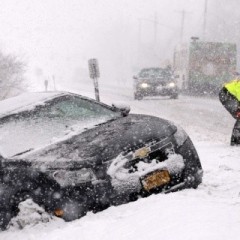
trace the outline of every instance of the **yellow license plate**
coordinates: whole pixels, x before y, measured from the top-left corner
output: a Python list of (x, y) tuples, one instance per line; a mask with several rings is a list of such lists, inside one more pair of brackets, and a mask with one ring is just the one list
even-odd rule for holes
[(171, 179), (170, 178), (169, 172), (166, 170), (158, 170), (148, 175), (144, 178), (142, 180), (143, 188), (147, 191), (149, 191), (155, 188), (160, 187), (170, 182)]

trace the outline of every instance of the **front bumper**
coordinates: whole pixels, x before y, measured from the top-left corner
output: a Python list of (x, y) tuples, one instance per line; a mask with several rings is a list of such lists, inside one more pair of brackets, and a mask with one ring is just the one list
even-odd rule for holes
[[(203, 173), (201, 164), (197, 153), (190, 139), (187, 137), (184, 142), (181, 142), (179, 138), (177, 144), (173, 138), (168, 138), (163, 141), (149, 147), (147, 146), (127, 155), (120, 155), (114, 160), (109, 168), (108, 173), (111, 177), (112, 181), (112, 185), (115, 190), (120, 193), (129, 194), (135, 192), (141, 193), (142, 192), (148, 193), (155, 192), (167, 192), (179, 190), (185, 188), (196, 188), (202, 181), (202, 177)], [(136, 153), (144, 155), (148, 149), (150, 154), (141, 159), (138, 158), (134, 159), (135, 152)], [(146, 148), (145, 153), (143, 150)]]
[(144, 88), (138, 87), (137, 86), (136, 91), (139, 95), (146, 96), (168, 96), (173, 95), (178, 93), (178, 91), (177, 87), (152, 87)]

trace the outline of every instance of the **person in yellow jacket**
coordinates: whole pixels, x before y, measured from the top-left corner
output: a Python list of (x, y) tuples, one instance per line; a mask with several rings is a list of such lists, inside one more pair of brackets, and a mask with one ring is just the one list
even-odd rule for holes
[(240, 145), (240, 74), (238, 74), (236, 78), (224, 84), (223, 88), (220, 90), (219, 94), (219, 98), (221, 102), (223, 105), (227, 110), (236, 120), (236, 122), (233, 129), (231, 139), (231, 145)]

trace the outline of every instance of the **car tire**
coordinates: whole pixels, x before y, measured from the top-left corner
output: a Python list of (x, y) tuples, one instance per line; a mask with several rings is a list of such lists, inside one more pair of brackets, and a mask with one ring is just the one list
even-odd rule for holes
[(5, 199), (3, 203), (0, 203), (1, 204), (6, 207), (4, 207), (0, 208), (0, 230), (6, 230), (11, 219), (17, 215), (19, 211), (18, 206), (19, 202), (21, 201), (19, 197), (20, 196), (19, 193), (13, 192), (6, 192), (5, 197)]
[(11, 211), (12, 210), (4, 209), (0, 209), (0, 230), (6, 230), (12, 217), (13, 217), (13, 215)]
[(19, 212), (19, 204), (30, 198), (37, 204), (40, 205), (36, 200), (35, 198), (34, 200), (30, 192), (26, 191), (18, 191), (20, 192), (15, 192), (10, 196), (8, 198), (8, 203), (12, 203), (6, 207), (8, 207), (7, 210), (4, 211), (4, 210), (0, 212), (0, 219), (1, 219), (2, 216), (2, 223), (1, 220), (0, 220), (0, 224), (3, 230), (7, 228), (9, 223), (10, 221), (11, 223), (11, 219), (17, 216)]
[(143, 98), (143, 97), (140, 93), (136, 93), (135, 91), (134, 96), (134, 100), (142, 100)]
[(172, 99), (178, 99), (178, 94), (174, 94), (169, 97)]

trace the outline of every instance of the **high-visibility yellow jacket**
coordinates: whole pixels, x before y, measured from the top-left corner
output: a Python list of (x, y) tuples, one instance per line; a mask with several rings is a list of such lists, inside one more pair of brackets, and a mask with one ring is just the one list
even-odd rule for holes
[(224, 86), (228, 91), (230, 93), (240, 102), (240, 80), (238, 79), (233, 79), (235, 80), (231, 80), (230, 82), (224, 84)]

